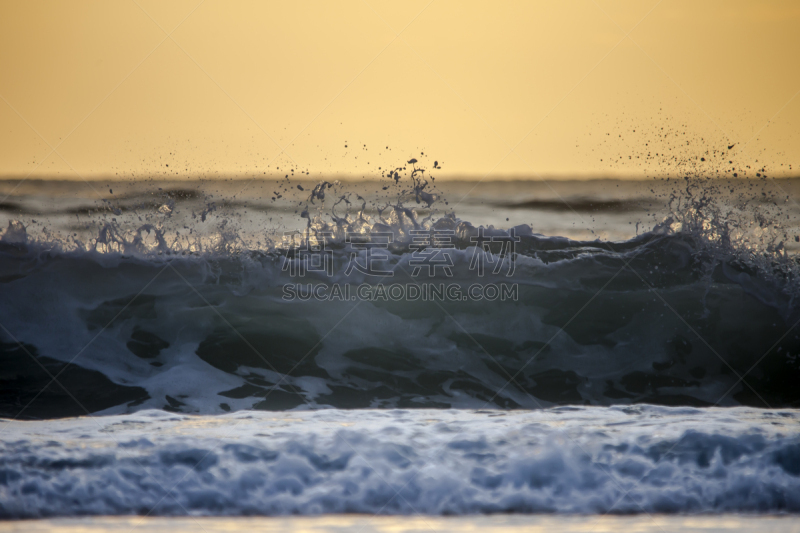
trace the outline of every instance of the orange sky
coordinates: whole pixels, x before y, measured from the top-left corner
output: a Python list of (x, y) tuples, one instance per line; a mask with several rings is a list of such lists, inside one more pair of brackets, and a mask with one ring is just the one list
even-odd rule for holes
[(675, 170), (653, 153), (689, 156), (736, 143), (726, 157), (739, 164), (769, 165), (775, 175), (796, 173), (800, 158), (800, 2), (640, 0), (625, 2), (598, 0), (554, 2), (354, 1), (253, 2), (129, 0), (3, 2), (0, 6), (0, 176), (79, 178), (155, 175), (177, 177), (268, 174), (295, 164), (315, 177), (325, 174), (362, 176), (424, 153), (443, 164), (439, 176), (487, 177), (645, 175)]

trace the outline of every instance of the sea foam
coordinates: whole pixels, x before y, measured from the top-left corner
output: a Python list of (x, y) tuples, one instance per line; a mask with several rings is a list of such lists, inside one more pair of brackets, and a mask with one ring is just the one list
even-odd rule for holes
[(800, 442), (797, 410), (713, 409), (673, 408), (642, 405), (634, 408), (558, 408), (528, 412), (415, 410), (353, 411), (331, 410), (290, 413), (243, 412), (218, 417), (177, 415), (160, 411), (142, 411), (134, 415), (38, 422), (4, 422), (0, 482), (0, 516), (8, 518), (149, 513), (153, 515), (272, 515), (337, 513), (458, 515), (463, 514), (537, 512), (597, 513), (641, 513), (800, 512)]

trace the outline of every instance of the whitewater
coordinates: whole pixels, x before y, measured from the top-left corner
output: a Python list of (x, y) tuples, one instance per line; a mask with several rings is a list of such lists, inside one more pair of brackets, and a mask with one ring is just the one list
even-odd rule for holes
[(338, 513), (451, 515), (495, 513), (641, 513), (800, 512), (800, 441), (797, 410), (703, 409), (640, 405), (632, 407), (561, 407), (534, 411), (470, 410), (328, 410), (274, 413), (242, 411), (222, 416), (189, 416), (148, 409), (131, 415), (7, 423), (3, 426), (1, 515), (5, 518), (134, 514), (173, 515), (278, 515)]

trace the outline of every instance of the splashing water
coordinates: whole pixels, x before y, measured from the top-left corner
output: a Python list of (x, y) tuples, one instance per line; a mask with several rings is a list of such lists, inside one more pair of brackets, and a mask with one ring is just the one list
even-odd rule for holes
[[(570, 218), (581, 209), (594, 219), (639, 221), (650, 230), (618, 239), (567, 238), (540, 234), (527, 224), (480, 226), (458, 217), (448, 198), (467, 197), (477, 184), (439, 185), (416, 159), (386, 171), (380, 182), (350, 183), (340, 181), (255, 183), (273, 196), (237, 200), (241, 183), (200, 183), (177, 190), (132, 183), (131, 190), (90, 207), (61, 199), (49, 214), (41, 215), (45, 201), (19, 195), (17, 208), (30, 214), (10, 220), (0, 243), (3, 306), (0, 310), (4, 361), (18, 373), (2, 398), (5, 415), (58, 416), (80, 413), (64, 405), (61, 391), (33, 396), (49, 379), (28, 354), (56, 372), (71, 372), (106, 392), (90, 397), (93, 411), (123, 412), (154, 407), (202, 414), (252, 408), (279, 409), (317, 407), (538, 407), (557, 404), (661, 403), (671, 405), (798, 405), (800, 339), (792, 329), (798, 319), (798, 262), (790, 248), (796, 215), (787, 199), (769, 190), (770, 181), (712, 180), (694, 176), (634, 185), (650, 194), (636, 197), (629, 188), (594, 211), (591, 197), (560, 197)], [(451, 284), (466, 294), (471, 286), (508, 285), (510, 298), (380, 299), (316, 299), (308, 291), (330, 292), (334, 286)], [(419, 234), (445, 234), (447, 247), (448, 267), (415, 277)], [(368, 251), (353, 252), (350, 236), (375, 245), (387, 234), (393, 236), (384, 247), (379, 278), (348, 268)], [(330, 252), (331, 270), (292, 277), (298, 242)], [(497, 218), (493, 210), (460, 201), (463, 210)], [(640, 211), (605, 212), (627, 203), (646, 204)], [(544, 204), (545, 221), (560, 216), (553, 205)], [(491, 266), (481, 275), (472, 267), (485, 259)], [(497, 201), (487, 192), (479, 202)], [(286, 301), (289, 283), (296, 298)], [(514, 252), (502, 247), (513, 238)], [(515, 207), (500, 210), (509, 219)]]

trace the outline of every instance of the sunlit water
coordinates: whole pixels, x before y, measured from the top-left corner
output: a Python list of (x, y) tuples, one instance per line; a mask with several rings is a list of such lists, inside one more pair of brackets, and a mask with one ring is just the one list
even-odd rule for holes
[(383, 517), (332, 515), (319, 517), (272, 518), (150, 518), (132, 517), (80, 519), (62, 519), (8, 523), (0, 523), (0, 531), (17, 532), (89, 533), (98, 532), (189, 532), (204, 531), (208, 533), (237, 532), (275, 532), (296, 531), (319, 533), (361, 532), (366, 533), (455, 533), (480, 531), (488, 533), (547, 533), (553, 531), (583, 533), (624, 532), (637, 533), (661, 532), (712, 533), (755, 531), (763, 533), (786, 533), (800, 531), (800, 526), (795, 517), (753, 517), (733, 515), (684, 517), (663, 515), (627, 517), (613, 516), (555, 516), (539, 515), (533, 516), (505, 515), (470, 517)]

